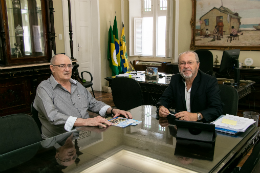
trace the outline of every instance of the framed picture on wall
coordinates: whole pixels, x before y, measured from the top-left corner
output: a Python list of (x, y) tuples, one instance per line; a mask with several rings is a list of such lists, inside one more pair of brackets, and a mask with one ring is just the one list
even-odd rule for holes
[(219, 49), (223, 50), (228, 49), (253, 50), (260, 50), (260, 0), (192, 0), (192, 17), (190, 22), (191, 24), (192, 33), (191, 44), (190, 48), (193, 50), (198, 49)]

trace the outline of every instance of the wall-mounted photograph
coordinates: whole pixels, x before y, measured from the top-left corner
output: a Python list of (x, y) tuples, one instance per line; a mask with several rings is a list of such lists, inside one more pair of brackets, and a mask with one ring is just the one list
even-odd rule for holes
[(191, 49), (223, 49), (221, 50), (229, 49), (252, 50), (260, 50), (260, 0), (192, 0), (192, 13), (191, 24), (192, 32)]

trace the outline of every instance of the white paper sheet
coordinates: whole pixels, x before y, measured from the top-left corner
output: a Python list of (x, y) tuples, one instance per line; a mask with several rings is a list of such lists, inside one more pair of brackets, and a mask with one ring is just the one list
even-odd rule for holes
[[(231, 130), (238, 132), (243, 132), (250, 126), (256, 122), (252, 119), (242, 117), (231, 115), (225, 115), (227, 116), (223, 116), (218, 119), (214, 122), (213, 121), (213, 125), (214, 123), (216, 128), (221, 128)], [(236, 125), (234, 125), (223, 123), (222, 122), (223, 119), (227, 119), (232, 120), (237, 122)]]

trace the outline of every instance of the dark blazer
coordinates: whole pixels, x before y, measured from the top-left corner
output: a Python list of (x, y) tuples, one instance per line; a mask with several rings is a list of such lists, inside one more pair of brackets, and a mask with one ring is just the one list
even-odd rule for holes
[[(195, 113), (199, 112), (202, 113), (204, 122), (209, 122), (214, 120), (218, 118), (222, 114), (222, 110), (223, 106), (220, 96), (220, 92), (218, 84), (216, 78), (206, 74), (199, 70), (193, 82), (191, 90), (190, 100), (191, 112)], [(175, 108), (176, 112), (186, 111), (185, 90), (185, 85), (183, 77), (179, 74), (172, 75), (171, 81), (169, 85), (160, 98), (158, 104), (164, 106), (168, 109), (172, 107)]]

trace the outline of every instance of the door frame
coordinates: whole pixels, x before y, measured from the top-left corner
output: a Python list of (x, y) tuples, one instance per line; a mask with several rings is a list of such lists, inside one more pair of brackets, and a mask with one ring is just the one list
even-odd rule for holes
[[(89, 35), (93, 36), (90, 38), (92, 43), (92, 72), (91, 72), (93, 76), (93, 88), (95, 91), (102, 91), (102, 86), (101, 86), (101, 48), (100, 48), (100, 15), (99, 15), (99, 0), (90, 0), (92, 2), (90, 4), (91, 5), (91, 32)], [(67, 0), (64, 1), (64, 0), (62, 1), (62, 8), (63, 8), (64, 46), (66, 44), (66, 42), (69, 42), (69, 35), (66, 35), (66, 23), (65, 20), (66, 20), (66, 14), (67, 16), (69, 15), (67, 13), (64, 13), (69, 10), (64, 10), (65, 8), (68, 8), (68, 1)], [(73, 31), (73, 42), (77, 43), (75, 45), (79, 44), (77, 42), (77, 32)], [(79, 50), (76, 47), (73, 48), (74, 51), (74, 57), (77, 59), (77, 51)], [(75, 18), (75, 13), (74, 13), (76, 10), (72, 8), (71, 10), (71, 17), (73, 18), (73, 16)], [(72, 25), (73, 27), (77, 25), (73, 21), (76, 21), (76, 20), (72, 20)], [(66, 51), (66, 46), (64, 48), (65, 49), (65, 52), (70, 52), (70, 51)], [(71, 0), (71, 1), (74, 1), (74, 0)]]

